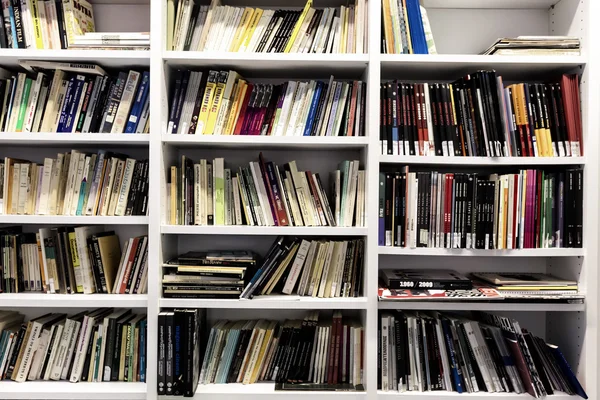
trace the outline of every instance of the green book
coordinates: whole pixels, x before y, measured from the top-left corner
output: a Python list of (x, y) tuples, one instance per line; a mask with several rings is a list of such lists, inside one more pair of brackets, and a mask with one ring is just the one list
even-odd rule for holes
[(25, 118), (30, 92), (32, 84), (32, 79), (26, 78), (22, 96), (21, 101), (16, 129), (17, 132), (21, 132), (22, 130)]
[(224, 158), (216, 158), (214, 161), (214, 195), (215, 201), (214, 205), (215, 215), (215, 225), (225, 225), (225, 213), (224, 194), (225, 190), (224, 167)]

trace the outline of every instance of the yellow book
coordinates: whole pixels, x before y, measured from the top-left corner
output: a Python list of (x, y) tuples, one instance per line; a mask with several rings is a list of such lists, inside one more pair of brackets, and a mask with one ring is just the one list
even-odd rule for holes
[[(39, 5), (38, 0), (31, 0), (31, 15), (33, 22), (33, 26), (34, 34), (36, 42), (36, 49), (44, 49), (43, 36), (41, 22), (39, 16)], [(42, 7), (46, 7), (45, 6), (42, 2)]]
[(308, 12), (308, 11), (312, 5), (312, 0), (307, 0), (307, 1), (304, 8), (302, 13), (296, 23), (292, 32), (292, 34), (289, 39), (284, 50), (284, 53), (289, 53), (292, 48), (294, 42), (302, 24)]
[(518, 285), (507, 285), (503, 286), (499, 286), (494, 288), (500, 291), (523, 291), (542, 292), (547, 290), (560, 291), (575, 291), (578, 289), (577, 285), (561, 286), (532, 286), (522, 285), (524, 286)]
[(177, 166), (171, 166), (171, 174), (170, 193), (171, 197), (170, 200), (170, 225), (176, 225), (177, 223)]
[(390, 4), (388, 0), (383, 0), (383, 17), (384, 15), (383, 21), (387, 53), (391, 55), (394, 51), (394, 44), (393, 46), (394, 41), (392, 27), (392, 22)]
[(83, 272), (80, 261), (76, 243), (75, 232), (69, 232), (68, 234), (70, 246), (71, 254), (73, 269), (75, 277), (76, 285), (76, 293), (83, 293)]
[(299, 243), (295, 243), (290, 251), (287, 256), (283, 259), (270, 279), (261, 292), (261, 295), (269, 295), (272, 291), (278, 282), (281, 277), (288, 267), (292, 260), (299, 246)]
[(228, 71), (220, 71), (219, 74), (213, 97), (212, 103), (210, 107), (205, 129), (203, 134), (209, 135), (213, 135), (216, 121), (222, 101), (223, 97), (223, 93), (225, 88), (228, 76)]
[(407, 13), (406, 0), (402, 0), (403, 8), (404, 19), (406, 27), (407, 45), (408, 43), (409, 54), (414, 54), (413, 51), (411, 38), (410, 34), (410, 30), (409, 21)]
[(264, 10), (259, 8), (255, 8), (253, 13), (251, 17), (246, 30), (243, 34), (241, 39), (239, 48), (234, 51), (244, 52), (248, 47), (252, 39), (254, 33), (263, 14)]
[[(525, 94), (524, 85), (522, 83), (517, 85), (518, 91), (518, 95), (521, 106), (520, 105), (521, 111), (521, 121), (523, 125), (529, 125), (529, 112), (527, 108), (527, 102)], [(534, 155), (536, 157), (540, 155), (539, 151), (539, 147), (542, 143), (538, 143), (539, 138), (538, 133), (539, 129), (534, 129), (534, 132), (531, 132), (531, 138), (533, 147)]]
[(196, 130), (196, 134), (202, 134), (206, 132), (206, 128), (209, 114), (216, 87), (218, 76), (218, 71), (214, 71), (210, 70), (208, 76), (205, 90), (199, 115), (198, 120), (198, 124)]
[[(231, 117), (231, 113), (234, 107), (235, 102), (239, 95), (242, 85), (239, 80), (233, 84), (234, 86), (230, 95), (228, 102), (227, 110), (225, 110), (225, 114), (221, 123), (221, 126), (219, 134), (223, 135), (232, 134), (227, 130), (230, 123)], [(227, 85), (226, 90), (227, 92)]]
[(241, 45), (245, 36), (245, 33), (253, 17), (254, 13), (254, 9), (250, 8), (251, 7), (246, 7), (243, 13), (238, 26), (236, 30), (232, 41), (229, 50), (231, 52), (237, 52)]
[(260, 346), (260, 350), (250, 378), (250, 383), (256, 383), (258, 379), (258, 375), (262, 368), (266, 355), (266, 351), (273, 337), (274, 330), (277, 324), (277, 321), (270, 321), (266, 329), (265, 333), (264, 338)]
[(347, 28), (347, 12), (347, 8), (341, 5), (340, 10), (340, 20), (341, 28), (340, 30), (341, 34), (339, 47), (338, 52), (341, 53), (346, 53)]
[(245, 96), (247, 89), (248, 85), (245, 80), (240, 80), (238, 84), (239, 88), (239, 92), (235, 99), (231, 109), (225, 133), (229, 135), (233, 134), (237, 120), (242, 104), (241, 104)]
[(175, 9), (174, 0), (167, 0), (167, 45), (167, 50), (172, 50), (173, 48), (174, 24), (175, 26)]

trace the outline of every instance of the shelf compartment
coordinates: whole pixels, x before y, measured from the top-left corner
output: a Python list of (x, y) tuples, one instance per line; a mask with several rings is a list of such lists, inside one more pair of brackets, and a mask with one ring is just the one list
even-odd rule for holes
[[(495, 399), (504, 400), (530, 400), (534, 398), (527, 393), (520, 394), (512, 393), (488, 393), (484, 392), (464, 394), (460, 394), (456, 392), (434, 391), (436, 392), (410, 392), (400, 393), (396, 391), (392, 391), (388, 392), (378, 391), (377, 395), (380, 400), (385, 399), (396, 399), (400, 398), (408, 400), (414, 399), (425, 400), (456, 399), (466, 398), (469, 400), (491, 400)], [(564, 393), (556, 393), (545, 398), (548, 400), (577, 400), (582, 398), (576, 396), (571, 396)]]
[(346, 137), (342, 136), (334, 137), (309, 136), (305, 137), (293, 136), (267, 136), (245, 135), (169, 135), (164, 134), (161, 142), (181, 147), (233, 148), (238, 149), (242, 147), (248, 149), (271, 149), (275, 148), (292, 149), (305, 149), (324, 150), (328, 151), (334, 149), (356, 149), (367, 147), (370, 138), (363, 136), (356, 136)]
[(68, 225), (85, 224), (91, 224), (98, 225), (102, 224), (111, 225), (147, 225), (149, 221), (148, 216), (72, 216), (50, 215), (0, 215), (0, 224), (51, 224), (55, 225), (64, 224)]
[(282, 76), (290, 77), (291, 74), (294, 78), (303, 76), (307, 73), (317, 73), (322, 77), (326, 77), (330, 74), (334, 74), (337, 79), (346, 76), (358, 76), (366, 69), (369, 59), (368, 54), (316, 54), (294, 53), (247, 53), (171, 51), (164, 51), (162, 60), (168, 65), (174, 67), (217, 67), (223, 69), (233, 69), (245, 76), (251, 76), (256, 73), (272, 78)]
[(61, 133), (34, 133), (20, 132), (14, 133), (0, 132), (0, 145), (31, 145), (32, 143), (36, 146), (61, 146), (84, 145), (111, 145), (134, 146), (148, 146), (150, 138), (148, 134), (109, 134), (99, 133), (83, 134)]
[(585, 304), (527, 303), (515, 303), (498, 300), (498, 301), (463, 302), (441, 301), (378, 301), (378, 308), (381, 310), (428, 310), (451, 311), (536, 311), (542, 312), (559, 311), (573, 312), (585, 310)]
[[(194, 398), (198, 400), (210, 398), (212, 400), (231, 399), (231, 396), (242, 396), (247, 400), (260, 400), (267, 396), (270, 398), (277, 399), (285, 397), (288, 400), (313, 399), (325, 400), (326, 399), (343, 398), (347, 400), (354, 399), (366, 399), (367, 395), (366, 392), (305, 391), (275, 391), (275, 383), (257, 383), (248, 385), (238, 384), (218, 384), (198, 385)], [(168, 397), (161, 396), (162, 400)]]
[(317, 298), (295, 296), (275, 295), (273, 296), (258, 296), (251, 300), (241, 299), (188, 299), (162, 298), (160, 301), (160, 307), (167, 308), (200, 308), (223, 309), (296, 309), (307, 310), (355, 309), (366, 309), (367, 305), (367, 297), (349, 298)]
[(391, 247), (379, 246), (379, 255), (439, 256), (467, 256), (490, 257), (578, 257), (585, 256), (585, 249), (579, 248), (552, 248), (530, 249), (491, 250), (477, 249), (457, 249), (435, 248), (415, 248)]
[(465, 167), (484, 166), (511, 166), (515, 167), (522, 166), (543, 166), (550, 165), (554, 166), (581, 165), (585, 165), (585, 157), (499, 157), (495, 158), (491, 157), (449, 157), (427, 156), (410, 156), (388, 155), (379, 155), (380, 164), (420, 165), (448, 165)]
[(85, 382), (73, 383), (66, 381), (38, 381), (18, 383), (11, 381), (2, 381), (0, 384), (0, 398), (5, 399), (13, 399), (32, 400), (36, 399), (53, 400), (81, 399), (92, 400), (138, 400), (146, 399), (146, 383), (120, 382), (109, 382), (93, 383)]
[(19, 60), (40, 60), (58, 62), (89, 63), (99, 64), (104, 67), (115, 68), (122, 68), (138, 66), (150, 66), (150, 51), (143, 50), (139, 51), (133, 50), (59, 50), (17, 49), (0, 49), (0, 65), (4, 66), (19, 67)]
[(161, 225), (161, 234), (185, 234), (208, 235), (274, 235), (319, 236), (366, 236), (368, 232), (367, 227), (313, 227), (257, 226), (206, 226), (184, 225)]
[(131, 295), (127, 294), (63, 294), (31, 293), (18, 293), (16, 294), (0, 294), (0, 307), (5, 308), (27, 307), (46, 308), (66, 307), (73, 308), (94, 308), (107, 307), (130, 308), (144, 308), (148, 306), (147, 295), (143, 294), (135, 294)]
[(433, 55), (390, 54), (381, 54), (381, 61), (382, 79), (416, 79), (457, 80), (466, 74), (481, 70), (495, 70), (505, 81), (527, 79), (535, 79), (557, 77), (564, 72), (571, 72), (586, 64), (587, 60), (584, 56), (510, 56), (488, 55), (441, 54)]

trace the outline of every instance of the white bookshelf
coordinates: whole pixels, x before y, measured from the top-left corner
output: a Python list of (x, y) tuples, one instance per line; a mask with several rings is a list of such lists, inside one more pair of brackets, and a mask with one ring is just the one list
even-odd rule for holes
[[(151, 135), (85, 135), (0, 133), (0, 154), (20, 154), (34, 158), (73, 148), (109, 148), (150, 158), (150, 181), (149, 216), (136, 217), (0, 215), (0, 225), (23, 225), (30, 231), (44, 226), (101, 224), (125, 238), (134, 234), (149, 233), (149, 276), (148, 295), (80, 295), (0, 294), (0, 308), (22, 309), (29, 315), (47, 313), (51, 308), (68, 310), (106, 306), (145, 309), (148, 315), (147, 384), (139, 383), (0, 382), (0, 399), (156, 399), (157, 317), (160, 308), (198, 307), (207, 309), (210, 323), (219, 318), (275, 318), (300, 317), (308, 310), (344, 309), (344, 313), (357, 316), (365, 323), (365, 392), (275, 392), (273, 383), (198, 386), (196, 400), (321, 399), (383, 400), (388, 399), (429, 400), (451, 398), (525, 400), (531, 396), (514, 394), (398, 393), (377, 391), (377, 316), (380, 309), (441, 310), (456, 311), (483, 310), (517, 317), (524, 327), (560, 345), (591, 399), (600, 398), (597, 375), (599, 355), (598, 309), (598, 245), (600, 237), (598, 207), (600, 172), (599, 157), (600, 56), (596, 50), (600, 42), (600, 2), (580, 0), (421, 0), (427, 9), (439, 55), (387, 55), (379, 53), (381, 5), (377, 0), (369, 0), (369, 54), (250, 54), (165, 51), (166, 0), (93, 0), (98, 31), (151, 31), (151, 51), (65, 51), (0, 49), (0, 66), (15, 67), (20, 59), (100, 63), (105, 68), (150, 67), (151, 73)], [(530, 166), (563, 167), (582, 164), (585, 169), (585, 214), (584, 249), (534, 249), (498, 251), (378, 247), (378, 173), (381, 166), (410, 165), (442, 169), (463, 168), (526, 168)], [(451, 81), (478, 69), (495, 69), (508, 81), (546, 79), (568, 71), (582, 73), (582, 100), (585, 157), (578, 158), (462, 158), (381, 156), (379, 145), (379, 85), (382, 79)], [(256, 159), (259, 151), (275, 161), (296, 159), (301, 168), (305, 165), (329, 171), (330, 160), (359, 159), (367, 174), (367, 227), (231, 227), (166, 225), (166, 170), (182, 155), (205, 158), (224, 157), (240, 164)], [(368, 87), (366, 137), (282, 137), (165, 135), (171, 71), (178, 68), (212, 68), (235, 69), (251, 79), (328, 79), (331, 74), (341, 78), (364, 79)], [(161, 299), (161, 264), (169, 257), (192, 249), (249, 248), (263, 253), (277, 235), (340, 237), (365, 237), (364, 297), (335, 299), (301, 298), (294, 296), (258, 297), (252, 300), (184, 299)], [(426, 302), (394, 303), (377, 301), (378, 270), (398, 267), (453, 268), (462, 271), (509, 270), (551, 272), (578, 280), (587, 297), (585, 304), (486, 303)], [(581, 36), (583, 55), (575, 57), (505, 57), (476, 55), (499, 37), (548, 34)], [(286, 3), (279, 1), (233, 0), (224, 4), (277, 7), (303, 7), (304, 1)], [(558, 393), (548, 399), (557, 400), (578, 399)], [(343, 2), (329, 1), (326, 5), (339, 5)]]

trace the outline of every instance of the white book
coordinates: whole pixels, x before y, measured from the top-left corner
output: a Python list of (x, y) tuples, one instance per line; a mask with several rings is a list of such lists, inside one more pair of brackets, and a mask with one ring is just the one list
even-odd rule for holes
[(192, 38), (190, 44), (190, 50), (192, 51), (196, 50), (200, 42), (202, 32), (206, 19), (208, 10), (208, 6), (200, 6), (200, 10), (195, 25), (193, 29)]
[(54, 159), (50, 158), (45, 158), (44, 162), (42, 179), (42, 183), (40, 189), (40, 199), (39, 204), (37, 208), (38, 214), (43, 215), (49, 214), (49, 209), (50, 187), (52, 179), (52, 173), (54, 169)]
[(25, 115), (25, 119), (23, 125), (23, 132), (32, 132), (33, 123), (40, 94), (43, 81), (45, 75), (43, 73), (39, 72), (36, 79), (32, 84)]
[(261, 172), (260, 167), (258, 162), (251, 162), (250, 165), (251, 170), (260, 205), (261, 211), (267, 226), (274, 226), (275, 224), (273, 216), (271, 210), (266, 188)]
[(89, 344), (90, 340), (92, 340), (94, 328), (97, 320), (104, 317), (107, 313), (102, 309), (97, 310), (84, 316), (81, 326), (81, 330), (74, 351), (74, 356), (73, 363), (69, 379), (69, 381), (75, 383), (80, 380), (86, 356), (86, 350)]
[(300, 114), (296, 122), (294, 136), (303, 136), (311, 106), (317, 84), (317, 82), (313, 80), (308, 83), (308, 87), (302, 103), (300, 106)]
[(50, 376), (52, 371), (52, 368), (59, 352), (60, 346), (60, 340), (61, 342), (63, 331), (64, 333), (65, 322), (62, 322), (56, 325), (54, 334), (55, 338), (54, 342), (52, 344), (52, 349), (47, 364), (46, 368), (43, 372), (43, 376), (39, 376), (45, 381), (50, 380)]
[[(118, 159), (114, 175), (111, 180), (112, 180), (112, 185), (109, 185), (110, 191), (110, 199), (103, 209), (103, 215), (107, 215), (112, 216), (114, 215), (119, 195), (119, 190), (123, 177), (125, 169), (125, 160)], [(110, 174), (112, 175), (112, 169)]]
[(177, 134), (187, 134), (192, 117), (195, 102), (198, 92), (200, 86), (202, 73), (200, 72), (192, 71), (190, 75), (189, 83), (183, 105), (180, 121), (178, 125)]
[(235, 39), (235, 34), (242, 19), (243, 14), (245, 9), (243, 7), (235, 8), (235, 12), (229, 24), (228, 29), (221, 45), (222, 51), (228, 52), (231, 47), (232, 43)]
[(8, 127), (10, 128), (6, 131), (15, 132), (17, 128), (18, 116), (20, 110), (23, 93), (26, 79), (26, 73), (19, 73), (17, 79), (17, 83), (16, 87), (15, 94), (13, 98), (9, 121)]
[(297, 90), (298, 85), (298, 81), (289, 81), (284, 99), (280, 116), (276, 126), (274, 130), (274, 136), (283, 136), (287, 125), (294, 97)]
[(48, 1), (37, 0), (37, 7), (38, 11), (39, 21), (42, 37), (43, 49), (52, 49), (51, 23), (47, 11), (47, 5)]
[(304, 222), (296, 194), (293, 184), (293, 179), (289, 173), (286, 173), (286, 177), (283, 182), (289, 199), (291, 208), (291, 212), (294, 218), (294, 226), (304, 226)]
[(239, 52), (255, 52), (265, 30), (273, 16), (274, 12), (273, 10), (264, 10), (258, 23), (247, 46), (241, 45)]
[(340, 18), (336, 16), (333, 20), (331, 31), (328, 37), (324, 53), (339, 53), (340, 42), (341, 32), (342, 27), (340, 23)]
[(297, 197), (298, 202), (304, 223), (305, 226), (317, 226), (318, 219), (315, 220), (315, 213), (312, 208), (312, 204), (310, 192), (307, 192), (303, 183), (302, 176), (303, 174), (298, 172), (295, 161), (289, 162), (289, 164), (292, 181)]
[(36, 42), (34, 32), (33, 16), (31, 11), (32, 7), (31, 0), (14, 0), (14, 2), (20, 2), (22, 26), (25, 38), (25, 48), (36, 49)]
[[(29, 177), (30, 164), (26, 163), (22, 163), (19, 170), (18, 193), (18, 200), (16, 212), (17, 214), (21, 215), (25, 214), (25, 207), (28, 199)], [(15, 193), (13, 192), (13, 198)]]
[(46, 18), (48, 25), (48, 29), (49, 41), (50, 49), (61, 49), (60, 33), (58, 23), (58, 19), (56, 6), (56, 2), (52, 1), (45, 1), (46, 14)]
[(66, 100), (66, 94), (69, 84), (69, 80), (63, 80), (59, 89), (57, 103), (56, 113), (53, 117), (53, 121), (51, 122), (50, 131), (54, 132), (58, 131), (58, 127), (60, 122), (61, 112), (64, 104)]
[(307, 12), (298, 32), (290, 51), (290, 53), (297, 53), (299, 50), (301, 44), (306, 36), (306, 32), (314, 15), (316, 10), (311, 7)]
[[(317, 296), (320, 298), (326, 297), (330, 297), (328, 292), (326, 290), (328, 285), (331, 281), (330, 278), (332, 278), (332, 271), (334, 268), (334, 255), (337, 256), (336, 252), (339, 252), (339, 242), (329, 242), (329, 243), (323, 264), (323, 268), (321, 273)], [(315, 291), (317, 289), (315, 286)]]
[(302, 270), (308, 253), (311, 246), (311, 242), (303, 239), (300, 245), (296, 254), (289, 273), (284, 286), (282, 293), (287, 294), (292, 294), (294, 288)]
[(75, 274), (76, 285), (78, 286), (82, 285), (84, 294), (90, 294), (96, 291), (92, 268), (90, 262), (90, 256), (88, 251), (87, 240), (90, 237), (103, 231), (103, 226), (83, 226), (83, 227), (74, 227), (75, 235), (75, 240), (80, 261), (80, 265), (81, 275)]
[(333, 21), (335, 15), (335, 11), (333, 8), (332, 10), (329, 14), (324, 26), (323, 31), (323, 33), (318, 44), (316, 51), (316, 53), (324, 53), (327, 40), (332, 29)]
[(197, 47), (190, 50), (194, 50), (201, 51), (206, 50), (205, 47), (209, 33), (214, 27), (216, 10), (219, 4), (219, 0), (212, 0), (208, 8), (206, 13), (206, 17), (204, 22)]
[(330, 85), (330, 90), (326, 99), (326, 103), (323, 105), (322, 120), (320, 121), (320, 125), (318, 129), (318, 136), (326, 136), (328, 126), (331, 124), (331, 113), (334, 109), (334, 105), (337, 105), (337, 102), (339, 102), (339, 95), (341, 92), (342, 82), (332, 81)]
[(227, 51), (228, 47), (226, 42), (228, 41), (231, 34), (232, 26), (237, 16), (239, 9), (238, 7), (230, 6), (226, 6), (226, 12), (223, 19), (220, 29), (219, 34), (215, 38), (215, 42), (213, 46), (214, 51), (223, 52)]
[(238, 177), (232, 177), (232, 190), (233, 194), (234, 212), (234, 216), (233, 223), (236, 225), (242, 225), (243, 221), (242, 216), (242, 206), (240, 196)]
[[(56, 160), (53, 160), (52, 169), (50, 177), (50, 184), (49, 189), (47, 209), (47, 213), (51, 215), (57, 215), (57, 210), (58, 192), (60, 181), (64, 167), (63, 164), (65, 156), (61, 153), (59, 153), (56, 158)], [(42, 186), (43, 189), (43, 183)]]
[(316, 53), (319, 44), (321, 40), (321, 38), (324, 34), (325, 26), (326, 22), (331, 14), (332, 14), (333, 10), (332, 8), (325, 8), (320, 19), (318, 27), (316, 31), (315, 36), (311, 44), (310, 49), (306, 52), (312, 53)]
[(125, 163), (123, 178), (119, 187), (118, 196), (114, 214), (116, 216), (124, 216), (127, 203), (129, 197), (131, 184), (135, 167), (136, 161), (135, 159), (128, 158)]
[(293, 136), (295, 133), (297, 120), (301, 111), (301, 107), (304, 105), (304, 101), (307, 93), (308, 86), (308, 82), (300, 82), (297, 89), (293, 99), (292, 100), (292, 106), (288, 123), (284, 126), (282, 136)]
[(194, 6), (194, 0), (186, 0), (183, 6), (182, 20), (176, 33), (176, 39), (175, 43), (176, 47), (175, 50), (182, 51), (184, 50), (184, 46), (186, 39), (187, 33), (189, 28), (190, 20), (192, 16), (192, 10)]
[(79, 193), (81, 181), (83, 177), (83, 171), (84, 169), (86, 156), (85, 153), (77, 153), (76, 157), (74, 156), (73, 152), (71, 156), (71, 160), (74, 160), (73, 167), (73, 174), (71, 174), (71, 169), (69, 172), (72, 177), (67, 184), (67, 192), (69, 201), (65, 205), (63, 211), (63, 215), (74, 215), (76, 210), (79, 197)]
[(205, 51), (218, 51), (217, 43), (224, 32), (227, 17), (229, 12), (232, 7), (228, 6), (221, 6), (217, 8), (217, 11), (213, 26), (211, 27), (209, 35), (206, 41), (205, 47)]
[(49, 328), (43, 329), (38, 341), (38, 345), (34, 355), (28, 375), (26, 380), (38, 380), (40, 376), (40, 370), (43, 366), (42, 362), (45, 357), (48, 348), (51, 335), (55, 328), (54, 324), (53, 326)]
[(140, 79), (140, 73), (132, 70), (130, 70), (128, 76), (115, 117), (114, 122), (112, 126), (111, 133), (123, 133), (135, 95)]
[(81, 323), (69, 318), (66, 321), (63, 329), (61, 338), (58, 343), (58, 349), (53, 362), (49, 376), (49, 380), (58, 380), (62, 379), (62, 372), (68, 361), (70, 365), (70, 361), (72, 354), (71, 344), (77, 339), (72, 339), (78, 335)]

